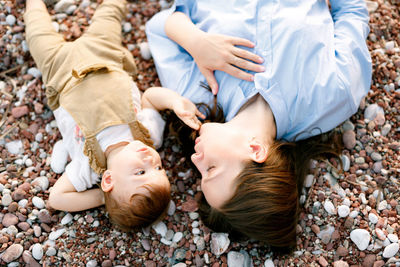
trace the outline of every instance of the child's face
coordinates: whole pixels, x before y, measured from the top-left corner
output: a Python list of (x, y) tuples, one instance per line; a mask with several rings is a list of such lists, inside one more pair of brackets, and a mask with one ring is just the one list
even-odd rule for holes
[(160, 157), (157, 151), (150, 147), (139, 141), (132, 141), (116, 154), (110, 167), (113, 186), (111, 193), (114, 197), (123, 201), (129, 201), (130, 197), (135, 193), (148, 194), (148, 191), (142, 186), (156, 184), (162, 186), (170, 187), (170, 184), (162, 165)]

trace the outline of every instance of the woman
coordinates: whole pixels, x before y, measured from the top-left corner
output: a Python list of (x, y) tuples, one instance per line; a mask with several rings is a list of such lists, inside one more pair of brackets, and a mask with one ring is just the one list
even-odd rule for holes
[(320, 0), (233, 1), (191, 0), (177, 0), (172, 8), (156, 15), (148, 22), (146, 30), (150, 47), (162, 85), (172, 89), (196, 103), (211, 103), (212, 94), (199, 88), (199, 83), (207, 81), (224, 112), (227, 123), (204, 123), (200, 130), (191, 159), (202, 175), (202, 190), (207, 201), (211, 207), (205, 221), (215, 226), (223, 223), (223, 228), (264, 241), (277, 248), (292, 248), (295, 244), (295, 229), (299, 210), (298, 197), (310, 158), (333, 153), (332, 147), (313, 145), (301, 140), (331, 130), (356, 112), (361, 99), (369, 91), (371, 76), (371, 61), (365, 41), (368, 33), (368, 14), (364, 0), (332, 0), (329, 4)]

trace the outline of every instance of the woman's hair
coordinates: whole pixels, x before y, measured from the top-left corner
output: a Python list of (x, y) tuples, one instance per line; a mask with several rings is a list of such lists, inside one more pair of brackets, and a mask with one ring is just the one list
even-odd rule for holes
[[(296, 245), (296, 226), (298, 222), (300, 207), (299, 200), (305, 176), (309, 173), (311, 160), (333, 157), (338, 158), (342, 148), (340, 135), (334, 131), (328, 134), (319, 135), (308, 139), (295, 142), (274, 141), (269, 148), (266, 162), (258, 163), (251, 161), (247, 162), (244, 168), (235, 179), (236, 188), (233, 197), (224, 203), (220, 208), (216, 209), (210, 206), (205, 199), (204, 194), (200, 202), (199, 212), (205, 225), (215, 231), (222, 232), (228, 232), (233, 239), (248, 237), (262, 241), (270, 245), (273, 251), (279, 253), (291, 253)], [(170, 124), (186, 150), (187, 156), (193, 153), (194, 137), (192, 131), (177, 119)], [(223, 122), (223, 115), (222, 108), (216, 105), (216, 96), (214, 102), (214, 107), (210, 108), (203, 104), (200, 105), (207, 108), (207, 120)]]
[(149, 191), (149, 195), (136, 193), (132, 195), (128, 203), (121, 202), (111, 196), (111, 192), (104, 192), (105, 206), (111, 221), (113, 223), (123, 230), (128, 232), (131, 231), (137, 231), (144, 227), (146, 227), (159, 220), (165, 216), (170, 200), (170, 192), (169, 187), (157, 185), (146, 185), (142, 187)]

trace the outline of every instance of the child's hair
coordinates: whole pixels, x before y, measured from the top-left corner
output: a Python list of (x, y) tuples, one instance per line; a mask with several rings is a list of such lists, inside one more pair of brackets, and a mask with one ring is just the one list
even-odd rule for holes
[[(215, 231), (228, 232), (234, 240), (246, 237), (253, 238), (267, 243), (275, 253), (291, 253), (296, 245), (296, 226), (298, 222), (300, 207), (299, 200), (305, 176), (309, 173), (311, 160), (331, 157), (338, 158), (342, 148), (340, 134), (331, 131), (331, 133), (317, 136), (304, 140), (293, 142), (274, 141), (269, 148), (266, 162), (258, 163), (251, 161), (247, 162), (244, 168), (235, 179), (236, 189), (233, 197), (225, 202), (220, 208), (216, 209), (210, 206), (203, 196), (200, 202), (199, 212), (205, 225)], [(176, 134), (183, 141), (184, 147), (190, 149), (187, 153), (193, 153), (194, 138), (187, 138), (189, 130), (182, 125), (177, 127), (179, 120), (173, 120), (172, 126), (179, 130)], [(221, 118), (222, 110), (219, 106), (213, 109), (208, 108), (208, 115), (214, 118)], [(221, 114), (211, 114), (217, 111)]]
[(146, 227), (159, 220), (165, 216), (170, 200), (170, 190), (166, 187), (158, 185), (145, 185), (143, 186), (149, 193), (149, 195), (136, 193), (131, 196), (128, 203), (121, 202), (111, 196), (111, 192), (104, 192), (105, 206), (111, 221), (121, 229), (128, 232), (140, 230), (142, 227)]

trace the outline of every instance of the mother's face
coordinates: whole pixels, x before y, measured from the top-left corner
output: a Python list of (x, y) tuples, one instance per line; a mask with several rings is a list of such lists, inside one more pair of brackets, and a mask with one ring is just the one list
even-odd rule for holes
[(250, 159), (249, 155), (250, 149), (247, 145), (246, 135), (241, 131), (232, 127), (225, 123), (204, 123), (201, 128), (199, 137), (195, 140), (195, 154), (191, 155), (191, 160), (200, 172), (202, 176), (201, 187), (207, 201), (212, 207), (217, 208), (221, 207), (224, 203), (232, 197), (236, 187), (235, 183), (235, 179), (244, 167), (244, 162)]

